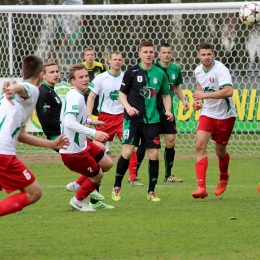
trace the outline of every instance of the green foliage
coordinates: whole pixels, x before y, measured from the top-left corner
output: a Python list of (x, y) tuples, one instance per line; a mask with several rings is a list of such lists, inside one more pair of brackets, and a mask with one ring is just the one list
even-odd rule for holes
[[(105, 202), (115, 206), (115, 210), (101, 210), (94, 212), (84, 212), (72, 211), (69, 206), (69, 201), (73, 194), (66, 191), (65, 185), (77, 178), (77, 174), (69, 172), (62, 163), (28, 164), (43, 188), (43, 196), (40, 201), (18, 213), (2, 217), (0, 233), (1, 241), (1, 258), (6, 260), (61, 259), (75, 260), (82, 259), (125, 259), (174, 260), (181, 259), (185, 260), (238, 259), (259, 259), (260, 255), (259, 240), (259, 195), (257, 191), (259, 158), (255, 157), (245, 158), (241, 157), (231, 158), (230, 170), (231, 176), (227, 191), (219, 198), (214, 196), (214, 189), (218, 179), (217, 159), (213, 157), (209, 159), (209, 166), (207, 180), (208, 198), (203, 200), (196, 200), (190, 197), (196, 186), (196, 180), (194, 170), (194, 159), (185, 159), (177, 158), (174, 167), (175, 176), (183, 179), (184, 183), (163, 183), (163, 160), (160, 161), (160, 176), (156, 190), (157, 194), (163, 201), (157, 203), (153, 203), (146, 200), (147, 186), (147, 159), (141, 167), (139, 177), (145, 187), (130, 187), (127, 181), (128, 173), (123, 182), (122, 200), (114, 203), (110, 197), (114, 179), (115, 165), (112, 171), (106, 173), (101, 185), (101, 193), (107, 198)], [(0, 199), (4, 198), (7, 194), (0, 192)], [(237, 219), (229, 220), (230, 216)]]

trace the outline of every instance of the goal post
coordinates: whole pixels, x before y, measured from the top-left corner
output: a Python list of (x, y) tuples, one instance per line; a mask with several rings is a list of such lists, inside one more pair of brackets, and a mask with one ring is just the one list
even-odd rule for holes
[[(199, 113), (192, 110), (192, 94), (195, 89), (196, 84), (193, 72), (199, 62), (196, 49), (199, 42), (208, 41), (214, 43), (216, 59), (224, 63), (229, 69), (232, 76), (234, 91), (233, 97), (238, 114), (233, 133), (229, 145), (229, 150), (235, 153), (260, 153), (258, 137), (259, 133), (260, 107), (259, 91), (260, 67), (260, 25), (250, 27), (243, 24), (239, 18), (239, 9), (245, 2), (220, 2), (216, 3), (176, 4), (102, 5), (51, 5), (1, 6), (0, 17), (1, 24), (0, 31), (1, 36), (0, 47), (0, 88), (3, 81), (7, 79), (12, 80), (21, 78), (21, 62), (23, 57), (31, 52), (43, 58), (44, 62), (54, 61), (59, 65), (61, 83), (56, 87), (63, 93), (68, 88), (68, 70), (70, 65), (83, 61), (83, 49), (92, 45), (95, 51), (97, 59), (108, 67), (107, 59), (110, 52), (116, 50), (122, 53), (124, 60), (123, 71), (138, 62), (138, 47), (140, 42), (144, 40), (151, 40), (157, 48), (160, 44), (166, 42), (173, 46), (174, 53), (171, 60), (181, 67), (184, 82), (181, 86), (187, 101), (191, 104), (191, 109), (186, 112), (176, 96), (174, 99), (175, 115), (177, 123), (178, 133), (176, 139), (176, 149), (179, 154), (185, 154), (194, 153), (195, 132)], [(33, 112), (27, 130), (39, 136), (43, 136), (36, 114)], [(29, 153), (48, 153), (52, 151), (29, 146), (22, 144), (18, 144), (18, 152)], [(120, 153), (122, 144), (116, 139), (111, 146), (111, 150), (115, 153)], [(210, 142), (209, 151), (214, 153), (214, 144)]]

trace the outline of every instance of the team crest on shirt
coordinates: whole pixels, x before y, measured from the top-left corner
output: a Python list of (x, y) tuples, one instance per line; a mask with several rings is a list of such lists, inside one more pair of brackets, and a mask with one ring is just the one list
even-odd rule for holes
[(158, 83), (158, 79), (157, 78), (153, 78), (153, 83), (156, 84)]
[(45, 103), (43, 107), (43, 112), (47, 112), (48, 109), (50, 109), (50, 105), (48, 105)]
[(143, 76), (137, 76), (137, 82), (141, 83), (142, 81), (143, 83)]
[(209, 79), (210, 83), (214, 83), (215, 81), (216, 80), (212, 77), (210, 78)]
[(176, 77), (175, 74), (172, 74), (172, 78), (174, 81)]
[(155, 89), (151, 87), (143, 87), (143, 88), (139, 90), (140, 95), (147, 99), (149, 99), (153, 98), (157, 96), (157, 93)]
[(72, 110), (78, 110), (78, 105), (72, 105)]
[(109, 96), (106, 98), (109, 98), (113, 101), (115, 101), (119, 99), (119, 91), (117, 90), (113, 90), (115, 91), (110, 92)]

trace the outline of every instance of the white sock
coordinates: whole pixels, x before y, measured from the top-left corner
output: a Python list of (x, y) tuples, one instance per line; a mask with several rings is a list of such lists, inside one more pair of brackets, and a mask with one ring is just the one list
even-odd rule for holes
[(106, 149), (106, 152), (110, 151), (109, 150), (109, 142), (107, 141), (105, 145)]
[(73, 184), (74, 188), (78, 190), (81, 186), (82, 185), (77, 184), (79, 183), (74, 182)]

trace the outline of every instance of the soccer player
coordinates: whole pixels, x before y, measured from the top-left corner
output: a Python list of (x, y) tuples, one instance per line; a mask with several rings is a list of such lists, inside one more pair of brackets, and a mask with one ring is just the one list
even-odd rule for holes
[(149, 175), (149, 183), (147, 199), (154, 202), (161, 201), (156, 195), (154, 190), (157, 182), (159, 170), (158, 150), (160, 147), (160, 139), (159, 135), (160, 127), (160, 116), (157, 107), (157, 96), (160, 92), (162, 96), (164, 105), (166, 110), (165, 115), (169, 121), (173, 121), (173, 115), (171, 112), (171, 99), (169, 93), (168, 80), (166, 74), (160, 69), (152, 64), (154, 59), (155, 52), (153, 42), (145, 41), (140, 44), (138, 53), (141, 60), (140, 63), (129, 68), (124, 75), (118, 98), (124, 107), (124, 114), (122, 148), (122, 153), (117, 164), (115, 180), (112, 196), (113, 201), (119, 201), (121, 197), (120, 193), (122, 180), (128, 167), (129, 160), (135, 149), (139, 144), (140, 138), (143, 145), (147, 150), (149, 159), (148, 171)]
[(70, 67), (69, 75), (71, 82), (73, 88), (67, 93), (64, 104), (63, 102), (60, 118), (61, 124), (61, 131), (67, 135), (70, 139), (71, 143), (67, 150), (60, 149), (61, 156), (64, 163), (69, 169), (82, 175), (85, 179), (81, 186), (75, 188), (77, 192), (75, 196), (70, 201), (71, 207), (80, 211), (95, 211), (95, 209), (87, 204), (85, 200), (91, 192), (95, 190), (98, 184), (101, 180), (105, 171), (107, 171), (113, 166), (113, 162), (104, 152), (101, 148), (87, 139), (86, 136), (90, 135), (100, 142), (105, 142), (109, 137), (109, 135), (101, 131), (95, 130), (86, 126), (86, 124), (99, 125), (103, 125), (103, 121), (87, 119), (87, 111), (84, 96), (89, 84), (89, 78), (88, 73), (83, 64), (76, 64)]
[(39, 93), (38, 87), (43, 75), (43, 63), (40, 57), (33, 55), (28, 55), (23, 59), (22, 66), (23, 81), (18, 84), (13, 84), (5, 83), (3, 90), (5, 93), (1, 96), (0, 109), (0, 162), (0, 185), (8, 194), (18, 190), (21, 192), (12, 195), (0, 201), (0, 216), (2, 216), (20, 211), (25, 207), (38, 201), (42, 195), (42, 191), (40, 186), (33, 174), (16, 156), (16, 148), (15, 148), (17, 140), (20, 142), (32, 145), (55, 149), (65, 148), (64, 146), (69, 145), (69, 140), (64, 136), (60, 136), (54, 141), (38, 138), (25, 132), (25, 126), (36, 104)]
[(60, 113), (62, 104), (61, 100), (57, 94), (54, 90), (54, 86), (59, 80), (59, 72), (58, 67), (54, 62), (44, 64), (43, 75), (43, 81), (39, 90), (40, 94), (36, 106), (37, 115), (42, 127), (44, 133), (49, 140), (55, 140), (60, 134)]
[[(106, 71), (106, 69), (105, 65), (99, 62), (95, 61), (96, 56), (94, 51), (92, 47), (89, 47), (84, 49), (84, 60), (83, 64), (88, 71), (89, 75), (89, 82), (92, 82), (95, 77), (100, 74)], [(98, 111), (99, 97), (97, 96), (94, 103), (93, 113), (92, 114), (92, 118), (93, 120), (97, 120), (98, 118)], [(106, 142), (105, 146), (106, 148), (106, 152), (109, 157), (113, 158), (115, 156), (110, 152), (109, 147), (109, 142)], [(88, 89), (85, 96), (87, 102), (88, 97), (90, 92)]]
[[(167, 120), (165, 113), (161, 96), (159, 94), (158, 99), (158, 109), (160, 113), (161, 119), (161, 125), (160, 134), (163, 134), (165, 139), (165, 146), (164, 157), (165, 167), (164, 182), (181, 182), (184, 180), (177, 178), (171, 174), (171, 170), (173, 166), (175, 155), (175, 135), (177, 132), (175, 118), (171, 121)], [(171, 102), (173, 103), (173, 97), (175, 92), (176, 94), (183, 104), (185, 110), (187, 111), (189, 108), (189, 103), (186, 101), (180, 86), (183, 82), (183, 80), (180, 68), (178, 65), (171, 63), (172, 55), (172, 49), (170, 45), (166, 43), (159, 46), (158, 53), (160, 60), (154, 65), (160, 68), (166, 73), (169, 83), (170, 94), (171, 98)], [(137, 170), (138, 170), (143, 159), (146, 151), (144, 147), (140, 145), (137, 150)], [(171, 112), (174, 116), (174, 109), (172, 104)]]
[(193, 107), (195, 111), (201, 109), (201, 112), (196, 133), (196, 162), (195, 167), (198, 186), (192, 194), (192, 198), (206, 198), (208, 194), (206, 187), (206, 173), (208, 165), (208, 160), (206, 152), (207, 145), (211, 137), (215, 142), (215, 150), (218, 157), (219, 172), (219, 180), (215, 189), (215, 195), (220, 196), (226, 189), (230, 175), (228, 171), (230, 156), (226, 148), (233, 129), (237, 114), (232, 97), (233, 92), (231, 75), (227, 68), (220, 62), (214, 59), (214, 46), (210, 43), (204, 42), (198, 45), (198, 57), (201, 63), (195, 70), (195, 75), (197, 83), (196, 90), (193, 95), (194, 100)]
[[(89, 87), (90, 91), (87, 104), (88, 115), (91, 119), (95, 99), (98, 95), (100, 97), (98, 110), (99, 112), (99, 120), (105, 122), (105, 127), (101, 128), (97, 126), (96, 130), (102, 130), (110, 135), (109, 141), (113, 141), (115, 135), (117, 135), (121, 141), (122, 140), (123, 132), (123, 115), (124, 109), (122, 105), (118, 99), (118, 96), (124, 73), (120, 70), (123, 64), (123, 60), (121, 52), (113, 51), (109, 56), (108, 62), (110, 65), (109, 71), (100, 74), (96, 76), (92, 82)], [(135, 151), (131, 157), (129, 164), (130, 182), (131, 186), (143, 186), (143, 184), (136, 180), (136, 173), (137, 161), (136, 154)]]

